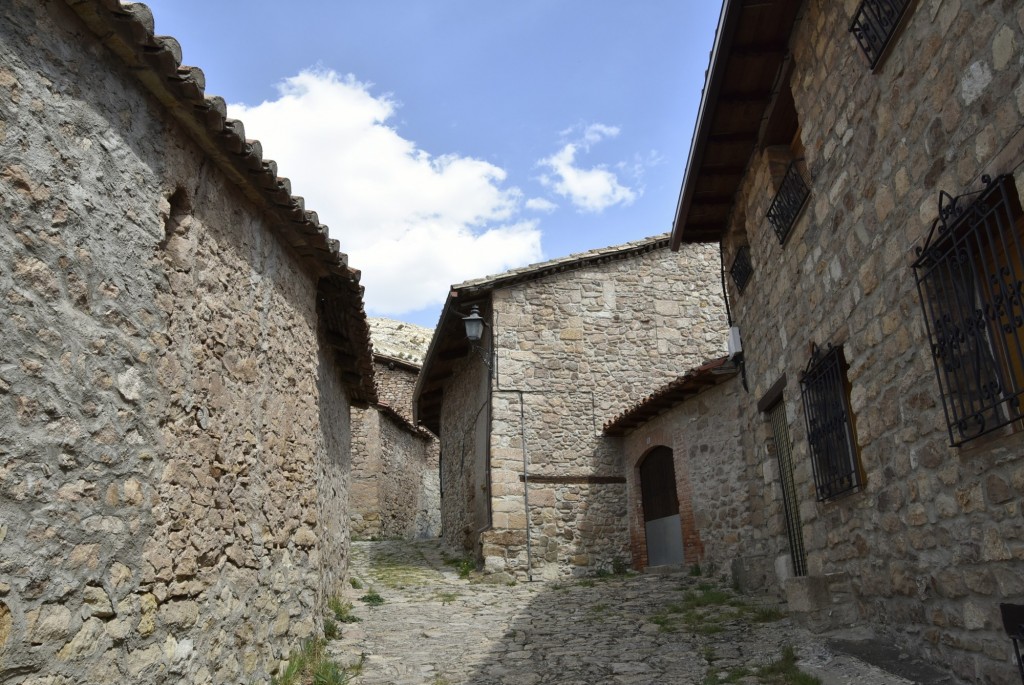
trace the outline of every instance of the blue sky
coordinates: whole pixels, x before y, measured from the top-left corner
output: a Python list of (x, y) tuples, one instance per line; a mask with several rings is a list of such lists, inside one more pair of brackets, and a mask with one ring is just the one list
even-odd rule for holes
[(244, 121), (247, 136), (260, 139), (266, 153), (338, 238), (353, 267), (362, 270), (368, 313), (433, 327), (450, 284), (534, 262), (649, 236), (670, 230), (720, 8), (719, 3), (672, 0), (519, 0), (512, 2), (453, 0), (304, 1), (156, 0), (148, 3), (154, 12), (157, 34), (174, 36), (182, 44), (185, 63), (204, 69), (208, 91), (229, 101), (229, 114)]

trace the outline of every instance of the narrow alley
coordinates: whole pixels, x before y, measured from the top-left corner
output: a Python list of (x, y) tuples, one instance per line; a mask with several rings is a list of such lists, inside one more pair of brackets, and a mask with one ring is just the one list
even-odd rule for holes
[[(795, 681), (771, 679), (767, 666), (779, 663), (787, 646), (795, 648), (798, 668), (827, 684), (881, 685), (914, 682), (867, 663), (834, 648), (836, 638), (855, 639), (862, 636), (831, 636), (832, 642), (793, 625), (773, 599), (738, 595), (715, 579), (686, 572), (644, 575), (615, 575), (558, 582), (499, 585), (477, 582), (457, 558), (445, 553), (436, 542), (353, 542), (351, 584), (346, 598), (361, 621), (341, 624), (341, 638), (329, 643), (328, 652), (339, 662), (349, 667), (361, 663), (353, 683), (412, 685), (510, 684), (525, 685), (556, 683), (567, 685), (677, 683), (770, 683)], [(903, 673), (922, 666), (905, 660)]]

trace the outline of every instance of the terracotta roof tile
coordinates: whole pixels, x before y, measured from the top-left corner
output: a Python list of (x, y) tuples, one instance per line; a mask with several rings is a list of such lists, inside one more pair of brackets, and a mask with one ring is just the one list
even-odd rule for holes
[(632, 242), (588, 251), (529, 265), (501, 273), (467, 281), (452, 286), (452, 291), (469, 290), (473, 291), (490, 290), (506, 285), (540, 278), (554, 273), (582, 268), (592, 264), (626, 258), (636, 254), (667, 247), (669, 243), (669, 234), (665, 233)]
[(670, 382), (604, 424), (603, 431), (606, 436), (623, 436), (670, 408), (698, 394), (704, 390), (735, 376), (737, 372), (728, 370), (728, 357), (721, 357), (709, 361), (689, 371), (684, 375)]
[(329, 238), (327, 227), (320, 223), (316, 213), (306, 209), (303, 198), (293, 195), (290, 180), (279, 176), (275, 161), (264, 158), (261, 142), (246, 138), (243, 123), (226, 117), (226, 104), (221, 97), (205, 95), (205, 76), (199, 68), (182, 65), (182, 48), (174, 38), (156, 35), (152, 11), (142, 3), (121, 4), (119, 0), (64, 0), (103, 44), (121, 60), (193, 140), (250, 201), (276, 219), (277, 237), (304, 260), (310, 274), (318, 281), (322, 306), (331, 309), (324, 318), (334, 347), (339, 351), (339, 366), (354, 403), (374, 402), (373, 364), (359, 271), (349, 267), (347, 256), (339, 251), (339, 243)]

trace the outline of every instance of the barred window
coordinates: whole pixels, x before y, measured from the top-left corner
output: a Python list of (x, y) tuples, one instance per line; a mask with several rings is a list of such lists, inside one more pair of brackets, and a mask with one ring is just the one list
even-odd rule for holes
[(983, 177), (984, 190), (956, 197), (941, 192), (939, 216), (934, 222), (923, 247), (919, 247), (913, 266), (952, 447), (1024, 419), (1024, 263), (1022, 247), (1024, 216), (1012, 177), (1004, 175), (993, 179)]
[(742, 294), (752, 274), (752, 266), (750, 256), (749, 246), (744, 245), (738, 249), (729, 272), (733, 279), (740, 294)]
[(830, 346), (824, 351), (814, 345), (811, 358), (800, 382), (818, 502), (828, 501), (856, 491), (862, 486), (862, 480), (849, 402), (850, 389), (846, 374), (847, 366), (841, 347)]
[(810, 190), (799, 170), (798, 163), (804, 160), (793, 160), (788, 167), (767, 214), (767, 218), (772, 225), (780, 244), (784, 244), (790, 232), (801, 212), (810, 194)]
[(849, 29), (854, 36), (868, 60), (871, 69), (875, 68), (880, 61), (902, 18), (910, 4), (910, 0), (862, 0), (855, 13)]

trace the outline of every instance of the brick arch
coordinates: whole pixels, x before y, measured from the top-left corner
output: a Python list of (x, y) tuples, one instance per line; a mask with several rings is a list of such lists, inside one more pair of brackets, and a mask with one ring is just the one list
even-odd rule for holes
[(641, 468), (647, 458), (661, 450), (666, 450), (671, 453), (683, 546), (683, 564), (699, 564), (704, 558), (704, 548), (694, 514), (693, 491), (685, 458), (682, 451), (675, 444), (669, 431), (653, 430), (646, 435), (645, 448), (641, 453), (634, 452), (628, 460), (627, 478), (630, 503), (628, 514), (633, 568), (642, 571), (649, 563), (644, 511)]

